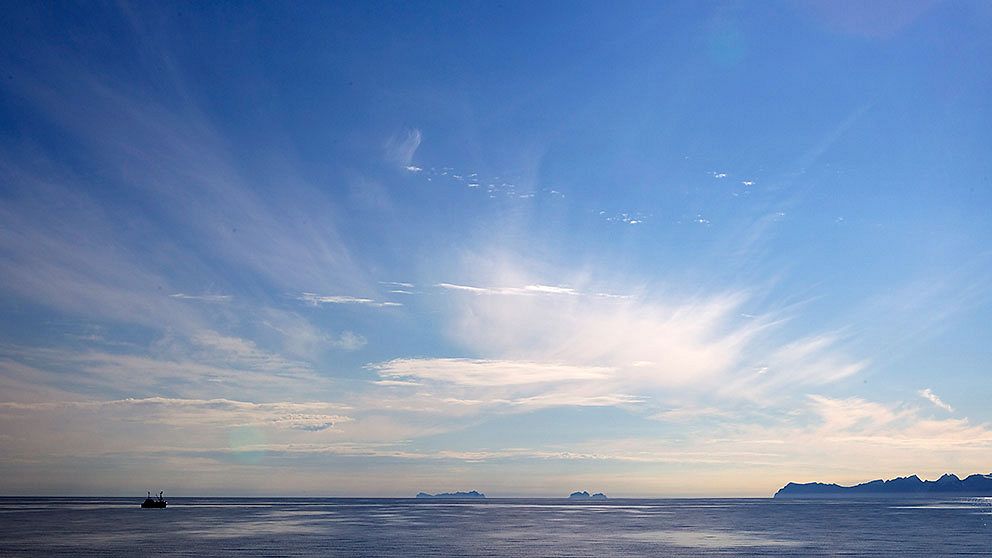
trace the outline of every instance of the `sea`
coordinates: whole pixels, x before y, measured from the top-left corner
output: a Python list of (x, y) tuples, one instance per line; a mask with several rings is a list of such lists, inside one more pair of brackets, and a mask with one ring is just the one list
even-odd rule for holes
[(0, 498), (0, 557), (102, 556), (359, 557), (387, 556), (408, 557), (502, 556), (523, 557), (887, 556), (898, 557), (992, 556), (992, 498), (921, 500), (625, 499), (589, 503), (552, 499), (492, 499), (473, 501), (397, 499), (169, 498), (168, 509), (139, 509), (140, 498)]

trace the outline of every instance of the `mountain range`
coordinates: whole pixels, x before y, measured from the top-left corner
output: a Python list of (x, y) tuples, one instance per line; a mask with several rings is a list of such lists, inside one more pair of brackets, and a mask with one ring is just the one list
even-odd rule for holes
[(847, 497), (935, 497), (958, 496), (992, 496), (992, 473), (987, 475), (974, 474), (962, 479), (953, 474), (945, 474), (935, 481), (923, 480), (916, 475), (888, 480), (875, 480), (853, 486), (844, 486), (816, 482), (810, 483), (789, 483), (775, 493), (774, 498), (824, 498)]

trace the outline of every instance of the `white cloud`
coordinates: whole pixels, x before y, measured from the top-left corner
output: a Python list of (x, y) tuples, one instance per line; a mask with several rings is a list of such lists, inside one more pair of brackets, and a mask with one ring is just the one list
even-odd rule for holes
[(345, 350), (359, 350), (367, 344), (367, 339), (363, 336), (354, 333), (350, 331), (344, 331), (339, 336), (330, 338), (330, 342), (332, 346)]
[(622, 391), (618, 370), (612, 367), (580, 365), (549, 361), (448, 358), (422, 358), (418, 359), (397, 359), (368, 366), (383, 379), (373, 383), (395, 391), (379, 393), (364, 403), (373, 407), (395, 411), (462, 416), (489, 412), (502, 413), (520, 413), (548, 407), (567, 406), (627, 406), (642, 403), (642, 397)]
[(862, 431), (873, 431), (891, 424), (912, 415), (910, 411), (894, 409), (889, 406), (855, 397), (843, 399), (838, 399), (817, 395), (809, 395), (808, 399), (814, 412), (823, 420), (821, 431), (833, 433), (857, 430)]
[(512, 401), (512, 405), (522, 407), (534, 407), (539, 408), (555, 406), (598, 407), (635, 405), (643, 402), (644, 398), (634, 395), (618, 393), (592, 394), (586, 394), (579, 392), (560, 391), (516, 399)]
[(402, 378), (413, 378), (471, 386), (511, 386), (523, 384), (554, 383), (581, 380), (595, 380), (607, 378), (613, 374), (614, 369), (605, 367), (568, 365), (562, 363), (450, 358), (437, 358), (433, 359), (397, 359), (369, 366), (382, 377), (391, 379)]
[(382, 386), (390, 386), (405, 387), (418, 386), (422, 385), (420, 382), (403, 380), (378, 380), (371, 383)]
[(650, 416), (650, 419), (668, 422), (682, 422), (693, 421), (700, 418), (728, 418), (734, 415), (729, 411), (713, 407), (702, 407), (689, 406), (674, 408), (659, 412)]
[(527, 285), (522, 288), (524, 293), (558, 294), (573, 295), (579, 294), (573, 289), (569, 287), (542, 285)]
[[(557, 285), (532, 284), (519, 287), (484, 287), (447, 283), (439, 283), (434, 286), (442, 289), (469, 292), (478, 294), (491, 295), (520, 295), (524, 296), (533, 295), (566, 295), (577, 296), (585, 294), (571, 287)], [(597, 293), (594, 296), (622, 296)]]
[(675, 385), (701, 381), (722, 371), (730, 371), (730, 366), (743, 357), (746, 342), (756, 335), (765, 324), (762, 320), (735, 323), (736, 310), (744, 299), (743, 295), (733, 294), (705, 300), (686, 300), (680, 305), (668, 306), (639, 299), (564, 296), (518, 297), (496, 300), (489, 297), (463, 297), (451, 324), (450, 334), (469, 347), (487, 354), (514, 355), (514, 360), (533, 362), (564, 362), (587, 365), (592, 362), (599, 367), (622, 371), (623, 384), (641, 389), (651, 386)]
[(498, 293), (499, 289), (493, 289), (456, 284), (446, 283), (439, 283), (434, 286), (445, 289), (466, 291), (475, 293), (486, 294), (494, 294)]
[[(326, 402), (255, 402), (226, 399), (208, 399), (148, 397), (111, 400), (58, 401), (39, 403), (0, 402), (0, 432), (10, 434), (13, 440), (6, 449), (8, 456), (30, 456), (34, 458), (129, 455), (138, 456), (172, 447), (181, 452), (215, 451), (219, 448), (241, 449), (246, 445), (263, 442), (288, 443), (323, 439), (325, 432), (355, 420), (346, 414), (348, 407)], [(99, 431), (101, 436), (91, 436), (92, 431)]]
[(165, 336), (143, 350), (141, 354), (14, 346), (1, 347), (5, 359), (0, 359), (0, 384), (9, 386), (5, 397), (26, 400), (25, 394), (41, 394), (55, 392), (82, 394), (100, 393), (109, 396), (151, 396), (165, 393), (188, 398), (233, 397), (255, 398), (261, 395), (305, 396), (326, 385), (326, 380), (316, 374), (308, 362), (284, 357), (278, 353), (262, 349), (252, 341), (205, 330), (189, 338)]
[(213, 331), (204, 331), (192, 337), (192, 341), (195, 346), (206, 351), (197, 351), (194, 355), (197, 361), (202, 363), (211, 362), (219, 366), (230, 366), (252, 370), (285, 373), (310, 373), (311, 366), (303, 362), (288, 359), (276, 353), (259, 349), (253, 341), (237, 337), (226, 336)]
[[(621, 222), (626, 224), (635, 225), (644, 223), (647, 219), (646, 215), (639, 213), (632, 213), (622, 212), (606, 218), (607, 221), (612, 222)], [(604, 215), (606, 211), (601, 211), (600, 214)]]
[[(446, 330), (452, 340), (479, 359), (407, 359), (382, 367), (394, 377), (416, 378), (432, 396), (486, 402), (493, 412), (513, 412), (526, 402), (551, 406), (594, 402), (605, 405), (640, 406), (655, 420), (686, 421), (723, 416), (724, 404), (706, 400), (745, 401), (766, 406), (792, 396), (800, 389), (843, 381), (865, 369), (869, 362), (850, 357), (850, 341), (838, 333), (821, 333), (797, 339), (781, 338), (788, 316), (769, 310), (740, 316), (756, 295), (743, 291), (687, 296), (627, 286), (633, 297), (591, 295), (588, 278), (579, 275), (564, 286), (549, 286), (492, 259), (495, 263), (479, 262), (471, 267), (498, 281), (493, 287), (469, 283), (438, 283), (438, 288), (473, 296), (452, 297)], [(487, 370), (514, 364), (525, 370), (528, 378), (549, 378), (538, 390), (516, 382), (516, 370), (486, 375)], [(595, 368), (597, 374), (582, 378), (555, 377), (553, 366)], [(414, 397), (400, 404), (411, 411), (419, 405), (432, 412), (462, 412)], [(658, 411), (656, 400), (671, 400), (673, 391), (681, 407)]]
[(598, 450), (582, 443), (581, 449), (546, 449), (516, 448), (457, 451), (453, 450), (414, 450), (376, 444), (337, 443), (329, 444), (300, 444), (291, 445), (279, 444), (258, 445), (250, 449), (292, 454), (326, 454), (420, 460), (452, 460), (474, 462), (507, 460), (604, 461), (616, 461), (637, 463), (728, 464), (764, 465), (774, 464), (777, 454), (763, 452), (722, 452), (718, 451), (696, 452), (651, 449), (646, 451), (638, 451), (625, 448), (614, 449), (602, 443)]
[(808, 434), (819, 443), (835, 447), (839, 454), (832, 459), (838, 462), (860, 463), (864, 468), (880, 462), (901, 462), (905, 470), (926, 471), (942, 468), (941, 459), (952, 459), (955, 463), (971, 457), (987, 456), (992, 447), (992, 431), (987, 424), (972, 424), (966, 419), (934, 419), (921, 415), (920, 410), (910, 406), (881, 404), (858, 398), (834, 399), (821, 396), (810, 396), (811, 409), (822, 418), (822, 423)]
[[(155, 285), (170, 285), (163, 273), (143, 260), (144, 255), (115, 229), (116, 215), (86, 195), (84, 188), (74, 188), (72, 178), (49, 177), (46, 172), (19, 168), (0, 150), (0, 180), (23, 193), (0, 207), (0, 276), (4, 276), (3, 291), (65, 313), (85, 316), (87, 320), (107, 319), (150, 326), (168, 325), (175, 328), (195, 327), (199, 320), (196, 309), (156, 291)], [(181, 257), (176, 263), (184, 267), (192, 263)]]
[[(800, 425), (791, 414), (763, 426), (752, 421), (723, 421), (705, 428), (696, 428), (692, 437), (668, 439), (588, 439), (563, 445), (554, 442), (538, 449), (520, 448), (445, 450), (418, 450), (396, 440), (385, 444), (355, 441), (315, 442), (296, 437), (270, 439), (230, 448), (234, 451), (269, 451), (290, 454), (324, 453), (405, 459), (448, 459), (473, 461), (506, 459), (609, 460), (637, 463), (707, 464), (728, 466), (742, 474), (752, 474), (740, 469), (741, 465), (763, 467), (759, 482), (766, 483), (769, 493), (789, 480), (843, 480), (853, 475), (881, 475), (940, 470), (948, 457), (954, 456), (960, 466), (979, 470), (992, 444), (992, 432), (986, 424), (971, 425), (967, 420), (935, 420), (923, 417), (911, 407), (874, 402), (858, 398), (839, 399), (813, 395), (797, 411), (809, 421)], [(354, 425), (335, 405), (317, 403), (299, 404), (259, 404), (225, 401), (177, 401), (152, 398), (133, 402), (84, 402), (71, 404), (81, 409), (112, 406), (136, 407), (135, 414), (178, 425), (191, 421), (211, 425), (257, 425), (285, 431), (316, 429), (326, 423)], [(508, 407), (540, 408), (555, 405), (612, 405), (635, 404), (639, 401), (625, 396), (605, 397), (550, 403), (534, 398), (502, 403)], [(442, 404), (467, 410), (492, 404), (482, 399), (446, 397)], [(54, 409), (66, 404), (0, 405), (11, 413)], [(722, 411), (711, 408), (681, 408), (691, 414), (722, 416)], [(189, 417), (200, 412), (210, 418)], [(682, 420), (677, 413), (668, 419)]]
[[(935, 420), (926, 416), (917, 407), (900, 403), (883, 403), (856, 397), (840, 398), (813, 395), (788, 412), (777, 412), (761, 419), (742, 407), (730, 420), (721, 420), (709, 425), (693, 425), (692, 436), (683, 440), (650, 440), (638, 439), (586, 442), (602, 453), (641, 452), (647, 454), (701, 455), (727, 465), (733, 473), (754, 475), (749, 480), (753, 487), (764, 486), (768, 495), (789, 481), (804, 482), (814, 481), (852, 483), (917, 473), (933, 479), (952, 468), (968, 473), (987, 470), (987, 457), (992, 449), (992, 430), (988, 424), (973, 424), (964, 419)], [(741, 464), (749, 462), (761, 465), (760, 471), (741, 468)], [(696, 410), (719, 417), (720, 410), (702, 408)], [(735, 454), (740, 456), (741, 463), (733, 463)], [(734, 484), (741, 486), (739, 477)]]
[[(187, 301), (224, 302), (220, 295), (181, 292), (171, 279), (177, 269), (204, 282), (225, 283), (221, 273), (252, 277), (253, 284), (293, 292), (312, 289), (314, 284), (355, 293), (367, 288), (366, 270), (353, 259), (333, 219), (339, 202), (302, 177), (291, 163), (293, 150), (276, 140), (265, 147), (272, 160), (287, 163), (256, 166), (249, 172), (232, 152), (227, 138), (194, 102), (177, 108), (171, 95), (134, 95), (142, 87), (126, 79), (111, 80), (83, 65), (51, 57), (43, 68), (31, 68), (36, 75), (12, 85), (11, 93), (70, 136), (92, 165), (124, 180), (131, 194), (124, 199), (88, 195), (91, 177), (64, 165), (59, 152), (41, 150), (26, 158), (13, 144), (0, 151), (0, 180), (17, 193), (0, 210), (0, 268), (5, 293), (32, 300), (62, 313), (188, 333), (207, 326), (216, 315)], [(174, 229), (189, 233), (180, 237), (155, 233)], [(153, 216), (134, 211), (145, 206), (158, 208)], [(148, 257), (149, 243), (156, 245), (156, 257)], [(264, 185), (279, 182), (278, 195)], [(88, 111), (67, 110), (72, 106), (88, 106)], [(167, 76), (162, 91), (171, 91)], [(144, 52), (153, 59), (162, 53)]]
[[(463, 414), (469, 410), (444, 406), (444, 400), (479, 401), (472, 412), (516, 412), (548, 406), (634, 406), (675, 387), (703, 393), (717, 391), (737, 378), (736, 372), (746, 361), (749, 346), (770, 323), (765, 319), (739, 320), (739, 307), (746, 298), (740, 294), (716, 296), (711, 299), (687, 300), (682, 305), (668, 306), (639, 299), (578, 295), (582, 292), (572, 287), (550, 287), (535, 283), (519, 288), (489, 288), (443, 283), (438, 287), (480, 295), (522, 295), (505, 297), (475, 296), (458, 298), (450, 324), (450, 335), (471, 350), (494, 358), (436, 358), (398, 359), (369, 366), (384, 380), (416, 382), (401, 400), (384, 395), (383, 405), (403, 410)], [(806, 378), (811, 382), (823, 380), (810, 373)], [(760, 391), (760, 386), (745, 385), (751, 391)]]
[(850, 357), (844, 347), (844, 339), (837, 334), (819, 334), (774, 347), (765, 347), (759, 361), (745, 373), (741, 374), (721, 387), (721, 391), (760, 398), (762, 394), (779, 392), (784, 393), (801, 386), (814, 386), (837, 382), (853, 376), (868, 367), (870, 363), (867, 359), (855, 360)]
[(919, 391), (918, 394), (929, 401), (935, 406), (948, 412), (952, 412), (954, 411), (953, 407), (943, 401), (929, 388), (924, 389)]
[(303, 292), (296, 299), (315, 306), (319, 306), (325, 304), (346, 304), (365, 305), (375, 307), (389, 307), (402, 306), (402, 303), (389, 301), (379, 301), (369, 298), (348, 296), (344, 295), (319, 295), (315, 293)]
[(420, 130), (416, 129), (411, 129), (390, 139), (385, 146), (387, 159), (397, 164), (407, 170), (420, 169), (412, 164), (412, 160), (422, 140), (422, 135)]
[[(329, 332), (315, 326), (306, 319), (294, 312), (268, 308), (260, 313), (261, 324), (279, 334), (274, 344), (278, 345), (282, 351), (295, 357), (310, 361), (318, 361), (328, 348), (344, 350), (358, 350), (367, 344), (367, 340), (361, 335), (355, 332), (345, 331), (338, 333)], [(262, 338), (267, 338), (264, 332), (260, 332)]]

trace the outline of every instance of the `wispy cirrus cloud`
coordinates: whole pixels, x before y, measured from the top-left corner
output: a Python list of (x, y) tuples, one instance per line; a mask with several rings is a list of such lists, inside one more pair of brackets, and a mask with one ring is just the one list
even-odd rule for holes
[(728, 418), (734, 416), (732, 412), (728, 410), (709, 406), (684, 406), (680, 407), (672, 408), (653, 414), (649, 418), (656, 420), (671, 422), (684, 422), (693, 421), (703, 418)]
[(377, 394), (365, 403), (373, 408), (404, 412), (463, 416), (496, 413), (521, 413), (549, 407), (584, 407), (625, 406), (641, 402), (643, 398), (622, 391), (616, 369), (604, 366), (570, 364), (566, 362), (459, 358), (404, 358), (368, 365), (381, 379), (372, 383), (388, 390)]
[[(57, 401), (46, 403), (0, 403), (0, 435), (4, 436), (6, 452), (0, 463), (8, 463), (28, 455), (50, 459), (96, 456), (199, 455), (208, 460), (202, 465), (228, 470), (242, 459), (274, 458), (283, 466), (290, 462), (305, 466), (308, 454), (374, 458), (383, 462), (412, 461), (500, 462), (507, 467), (532, 467), (541, 462), (575, 461), (628, 463), (630, 475), (658, 475), (642, 466), (666, 464), (674, 471), (689, 471), (702, 464), (731, 467), (750, 482), (754, 494), (770, 494), (786, 480), (866, 481), (855, 465), (866, 458), (872, 460), (878, 475), (943, 473), (946, 456), (955, 455), (959, 466), (979, 469), (992, 443), (992, 433), (987, 425), (952, 419), (934, 420), (905, 405), (880, 403), (858, 398), (809, 397), (799, 410), (807, 420), (802, 425), (787, 417), (768, 425), (730, 421), (704, 428), (697, 427), (692, 438), (637, 438), (585, 439), (534, 446), (496, 447), (477, 446), (435, 449), (417, 448), (402, 440), (336, 439), (338, 429), (360, 425), (362, 419), (352, 419), (350, 406), (320, 402), (283, 402), (261, 403), (224, 399), (141, 398), (104, 401)], [(680, 474), (681, 488), (670, 482), (636, 483), (633, 493), (683, 491), (707, 493), (707, 478), (690, 477), (688, 487)], [(99, 426), (107, 435), (88, 443), (73, 435), (78, 429)], [(621, 490), (624, 484), (614, 477), (602, 479), (608, 490)], [(547, 482), (536, 490), (547, 491)], [(32, 432), (31, 444), (24, 436)]]
[(397, 359), (370, 366), (381, 376), (388, 379), (413, 378), (473, 386), (504, 386), (602, 379), (609, 377), (615, 369), (605, 367), (570, 365), (562, 363), (544, 363), (520, 361), (452, 358), (438, 358), (436, 359)]
[(305, 362), (289, 359), (279, 354), (269, 351), (260, 349), (253, 341), (238, 337), (224, 335), (214, 331), (203, 331), (191, 338), (194, 348), (193, 355), (197, 362), (231, 366), (251, 370), (293, 374), (308, 373), (312, 372), (312, 367)]
[[(992, 449), (992, 426), (984, 423), (972, 423), (968, 419), (934, 418), (925, 413), (918, 407), (903, 403), (889, 404), (870, 401), (855, 397), (840, 399), (817, 396), (809, 396), (811, 410), (822, 419), (822, 423), (804, 435), (806, 439), (801, 442), (810, 448), (822, 443), (821, 450), (832, 452), (832, 461), (837, 464), (862, 465), (872, 463), (874, 468), (887, 472), (910, 471), (937, 474), (946, 472), (946, 463), (953, 462), (971, 467), (975, 471), (984, 470), (982, 463)], [(812, 448), (803, 453), (815, 453)]]
[[(515, 268), (499, 263), (489, 275), (509, 279), (490, 287), (471, 283), (437, 283), (434, 287), (453, 293), (443, 324), (451, 339), (477, 358), (432, 358), (398, 359), (370, 366), (383, 380), (411, 382), (411, 386), (380, 384), (392, 390), (406, 390), (403, 402), (386, 395), (394, 409), (454, 414), (516, 412), (530, 408), (591, 405), (620, 407), (663, 422), (693, 422), (733, 417), (735, 402), (746, 401), (766, 406), (810, 387), (840, 382), (863, 371), (870, 363), (865, 359), (856, 359), (848, 338), (839, 332), (826, 332), (790, 339), (782, 335), (789, 313), (768, 311), (757, 314), (743, 311), (758, 294), (740, 290), (690, 296), (665, 296), (665, 291), (633, 286), (618, 289), (590, 288), (588, 277), (580, 276), (568, 283), (554, 284), (531, 280)], [(638, 293), (634, 296), (604, 295), (603, 290)], [(418, 393), (429, 393), (432, 399), (419, 397)]]
[(600, 442), (602, 446), (597, 450), (585, 444), (573, 449), (557, 449), (519, 448), (468, 450), (417, 450), (385, 444), (332, 443), (326, 444), (266, 444), (240, 448), (235, 451), (263, 451), (286, 455), (319, 454), (374, 457), (407, 460), (446, 460), (472, 462), (523, 460), (530, 462), (537, 461), (610, 461), (652, 464), (662, 463), (675, 464), (722, 464), (769, 465), (774, 463), (779, 454), (764, 452), (677, 451), (670, 449), (645, 448), (642, 452), (624, 448), (615, 449), (608, 444)]
[(831, 333), (822, 333), (773, 347), (764, 348), (755, 365), (720, 388), (725, 392), (756, 396), (774, 391), (785, 392), (806, 386), (817, 386), (841, 381), (862, 371), (870, 365), (870, 361), (866, 359), (857, 360), (852, 358), (842, 335)]
[(813, 467), (818, 455), (825, 453), (832, 455), (831, 461), (839, 466), (850, 466), (865, 463), (866, 457), (889, 469), (918, 470), (922, 468), (930, 470), (950, 453), (963, 452), (976, 459), (992, 449), (992, 426), (982, 423), (972, 423), (966, 419), (935, 419), (918, 407), (906, 402), (878, 402), (859, 397), (837, 398), (814, 394), (807, 396), (805, 404), (792, 414), (805, 417), (805, 424), (797, 425), (794, 420), (784, 418), (772, 424), (733, 427), (737, 433), (735, 442), (725, 439), (721, 441), (732, 447), (747, 445), (759, 446), (769, 442), (784, 443), (795, 449), (793, 459), (806, 460), (804, 466)]
[(537, 395), (515, 399), (511, 401), (511, 405), (518, 408), (526, 409), (530, 408), (537, 409), (549, 407), (628, 407), (643, 403), (646, 398), (636, 395), (621, 393), (600, 393), (596, 390), (583, 389), (580, 387), (575, 389), (563, 389)]
[(349, 330), (334, 332), (316, 326), (308, 320), (295, 312), (271, 308), (266, 308), (260, 312), (259, 320), (262, 325), (278, 334), (278, 341), (281, 351), (296, 358), (309, 361), (318, 360), (327, 349), (334, 349), (350, 351), (361, 349), (367, 345), (367, 339), (359, 333)]
[(0, 347), (0, 385), (12, 386), (11, 394), (24, 401), (24, 394), (64, 394), (100, 394), (124, 397), (132, 396), (149, 397), (165, 394), (178, 395), (185, 398), (240, 397), (257, 397), (261, 394), (301, 395), (310, 393), (327, 383), (314, 370), (309, 362), (286, 357), (280, 353), (260, 348), (254, 341), (204, 330), (190, 337), (164, 336), (145, 348), (128, 346), (121, 352), (10, 345)]
[[(670, 385), (703, 378), (729, 367), (743, 356), (746, 341), (758, 334), (767, 324), (753, 320), (743, 323), (735, 319), (736, 311), (746, 298), (739, 294), (730, 294), (671, 305), (640, 299), (568, 296), (494, 297), (461, 297), (450, 320), (452, 336), (469, 347), (487, 354), (533, 362), (591, 363), (619, 371), (627, 384), (642, 389), (651, 385)], [(511, 292), (555, 294), (536, 290)]]
[(948, 412), (952, 412), (954, 411), (953, 407), (945, 402), (929, 388), (924, 388), (917, 393), (923, 398), (927, 400), (935, 406)]
[(391, 301), (380, 301), (368, 298), (343, 295), (320, 295), (315, 293), (305, 292), (299, 295), (296, 299), (314, 306), (329, 304), (356, 305), (364, 305), (374, 307), (391, 307), (402, 306), (402, 303)]
[[(869, 109), (888, 122), (884, 105), (855, 107), (845, 120), (829, 110), (785, 135), (820, 140), (806, 154), (774, 132), (728, 157), (718, 131), (688, 114), (662, 129), (629, 111), (603, 124), (597, 93), (583, 111), (530, 114), (560, 92), (583, 91), (584, 72), (559, 72), (550, 97), (526, 74), (510, 87), (536, 93), (531, 102), (465, 93), (409, 60), (361, 47), (385, 26), (371, 13), (362, 29), (313, 44), (374, 59), (403, 95), (383, 94), (377, 80), (356, 80), (344, 89), (293, 68), (316, 68), (321, 75), (346, 75), (356, 66), (347, 56), (271, 60), (289, 80), (267, 85), (268, 68), (247, 63), (217, 79), (201, 80), (199, 66), (225, 56), (223, 45), (268, 29), (253, 13), (207, 33), (186, 34), (190, 13), (149, 6), (96, 5), (74, 17), (24, 3), (11, 12), (20, 25), (1, 54), (7, 79), (0, 80), (12, 131), (0, 144), (0, 294), (5, 337), (0, 345), (0, 401), (25, 405), (0, 408), (0, 459), (38, 460), (21, 469), (0, 468), (0, 490), (103, 475), (112, 482), (166, 475), (234, 492), (306, 481), (322, 490), (382, 490), (379, 481), (426, 489), (424, 478), (459, 481), (580, 484), (569, 473), (640, 487), (689, 482), (715, 493), (746, 475), (808, 474), (940, 463), (981, 464), (989, 456), (987, 412), (954, 381), (921, 390), (904, 382), (927, 373), (913, 352), (956, 352), (963, 378), (982, 370), (981, 323), (991, 291), (987, 230), (969, 181), (983, 172), (975, 136), (945, 125), (943, 134), (964, 141), (950, 166), (925, 158), (876, 161), (890, 179), (875, 185), (854, 153), (885, 138), (860, 122)], [(684, 153), (642, 157), (628, 140), (686, 137)], [(287, 118), (283, 105), (301, 95), (342, 101), (308, 104), (307, 119)], [(103, 47), (128, 44), (117, 57), (45, 34), (55, 28)], [(364, 459), (459, 460), (454, 466), (379, 466)], [(560, 141), (576, 129), (616, 147), (597, 151), (584, 141)], [(985, 81), (956, 80), (961, 99), (976, 98)], [(254, 110), (216, 110), (225, 90)], [(899, 196), (901, 183), (951, 184), (940, 196), (923, 186)], [(685, 95), (722, 95), (690, 78)], [(500, 459), (502, 476), (464, 463)], [(584, 462), (535, 472), (544, 458)], [(851, 274), (873, 261), (894, 273)], [(805, 313), (791, 302), (820, 297)], [(620, 80), (657, 90), (658, 80)], [(822, 215), (824, 189), (831, 191), (829, 215)], [(907, 402), (872, 399), (904, 392)], [(97, 456), (88, 472), (76, 456)], [(937, 331), (962, 343), (937, 343)], [(326, 123), (315, 143), (312, 122)], [(828, 221), (844, 214), (844, 232)]]
[(402, 387), (421, 386), (423, 383), (411, 380), (388, 380), (384, 379), (382, 380), (377, 380), (372, 382), (373, 384), (381, 386), (398, 386)]
[(345, 331), (337, 336), (329, 336), (329, 344), (332, 346), (343, 350), (352, 351), (360, 349), (367, 345), (367, 339), (363, 336), (350, 331)]
[(405, 169), (412, 172), (419, 172), (423, 169), (412, 164), (413, 158), (422, 141), (422, 132), (418, 129), (409, 129), (390, 138), (385, 144), (386, 158)]
[(482, 287), (449, 283), (437, 283), (436, 287), (443, 289), (467, 292), (478, 294), (511, 295), (526, 295), (549, 294), (575, 295), (580, 294), (570, 287), (545, 285), (538, 284), (519, 287)]
[(217, 398), (209, 400), (155, 397), (112, 400), (82, 401), (60, 401), (37, 403), (0, 402), (0, 409), (12, 412), (39, 412), (57, 410), (65, 410), (130, 412), (142, 416), (147, 423), (202, 427), (219, 426), (229, 427), (250, 426), (270, 426), (310, 431), (324, 430), (338, 424), (352, 421), (351, 417), (339, 413), (348, 407), (338, 404), (319, 402), (308, 403), (288, 402), (262, 403), (241, 401)]
[[(119, 213), (86, 193), (83, 183), (70, 174), (67, 178), (57, 165), (42, 158), (29, 165), (7, 150), (0, 150), (0, 178), (12, 191), (21, 193), (0, 207), (0, 274), (4, 276), (3, 292), (56, 311), (85, 316), (90, 319), (106, 319), (147, 326), (160, 326), (164, 323), (174, 328), (183, 329), (202, 327), (204, 321), (195, 308), (174, 298), (164, 296), (156, 287), (169, 287), (170, 281), (165, 270), (142, 259), (143, 250), (127, 241), (118, 229)], [(194, 266), (187, 256), (177, 256), (176, 264)]]
[[(213, 399), (147, 397), (110, 400), (70, 400), (24, 403), (0, 402), (0, 434), (8, 436), (0, 462), (1, 467), (16, 467), (19, 459), (43, 460), (53, 466), (71, 465), (82, 476), (92, 477), (99, 474), (87, 468), (92, 459), (105, 461), (147, 459), (149, 455), (160, 455), (163, 459), (186, 452), (248, 451), (253, 445), (265, 443), (291, 444), (326, 440), (340, 427), (354, 422), (346, 406), (320, 401), (303, 402), (287, 401), (258, 402), (221, 398)], [(148, 465), (160, 474), (169, 468), (168, 462)], [(94, 430), (100, 432), (99, 436), (91, 435)]]
[[(264, 285), (292, 292), (329, 284), (345, 289), (361, 288), (370, 280), (354, 259), (332, 216), (338, 204), (294, 172), (294, 164), (273, 164), (247, 171), (241, 159), (232, 155), (230, 139), (184, 92), (185, 82), (181, 73), (162, 73), (157, 94), (134, 94), (145, 87), (139, 76), (110, 78), (98, 65), (52, 47), (40, 64), (18, 66), (19, 81), (6, 84), (7, 92), (64, 135), (92, 166), (82, 170), (62, 165), (58, 153), (37, 153), (29, 158), (14, 148), (0, 150), (0, 173), (13, 190), (24, 193), (8, 209), (25, 217), (19, 220), (2, 219), (14, 234), (1, 235), (17, 253), (17, 266), (46, 274), (50, 280), (23, 285), (23, 292), (48, 304), (58, 303), (60, 309), (93, 307), (139, 323), (148, 315), (172, 325), (195, 311), (167, 307), (155, 298), (178, 302), (185, 297), (162, 298), (162, 291), (197, 297), (172, 285), (173, 269), (187, 269), (187, 275), (224, 286), (226, 271), (253, 275)], [(107, 182), (108, 191), (125, 184), (131, 195), (120, 197), (94, 195), (89, 183), (93, 168), (124, 179), (122, 184)], [(195, 241), (183, 246), (174, 238), (156, 238), (158, 258), (148, 258), (145, 240), (162, 230), (187, 230)], [(172, 54), (144, 44), (141, 55), (169, 66)], [(292, 149), (275, 141), (265, 147), (275, 160), (292, 160)], [(259, 185), (277, 177), (281, 186), (279, 196)], [(31, 256), (30, 247), (46, 245), (44, 256)], [(151, 205), (160, 208), (153, 217), (140, 209)], [(70, 106), (87, 106), (85, 113), (65, 109)], [(298, 205), (295, 196), (307, 196), (308, 204)], [(171, 102), (178, 97), (186, 100), (180, 105)], [(127, 222), (127, 230), (114, 224)]]
[(487, 295), (529, 296), (546, 295), (589, 296), (620, 298), (627, 296), (607, 293), (585, 293), (568, 286), (559, 285), (531, 284), (518, 287), (484, 287), (443, 282), (435, 284), (435, 287), (447, 290), (464, 292), (476, 294)]

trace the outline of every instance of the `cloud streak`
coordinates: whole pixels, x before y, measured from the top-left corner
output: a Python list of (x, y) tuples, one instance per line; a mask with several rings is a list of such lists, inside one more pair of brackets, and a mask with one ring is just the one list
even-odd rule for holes
[(531, 296), (547, 295), (592, 296), (614, 298), (625, 298), (626, 296), (607, 293), (583, 293), (571, 287), (559, 285), (531, 284), (518, 287), (483, 287), (442, 282), (435, 284), (435, 287), (446, 290), (463, 292), (484, 295)]
[(363, 305), (373, 307), (391, 307), (402, 306), (402, 303), (390, 301), (379, 301), (368, 298), (343, 295), (320, 295), (315, 293), (303, 292), (296, 299), (314, 306), (319, 306), (328, 304), (343, 305)]
[(613, 375), (614, 369), (606, 367), (580, 366), (557, 363), (542, 363), (534, 362), (454, 358), (442, 358), (438, 359), (398, 359), (370, 366), (384, 379), (413, 378), (471, 386), (513, 386), (517, 385), (603, 379)]
[(935, 406), (948, 412), (952, 412), (954, 411), (953, 407), (946, 403), (929, 388), (924, 388), (917, 393), (923, 398), (927, 400)]
[(230, 427), (253, 426), (271, 426), (310, 431), (324, 430), (338, 424), (354, 420), (345, 415), (328, 413), (339, 413), (345, 406), (328, 403), (300, 403), (290, 402), (260, 403), (223, 399), (208, 400), (155, 397), (100, 401), (66, 401), (39, 403), (0, 402), (0, 410), (19, 413), (44, 412), (63, 410), (77, 410), (91, 412), (133, 413), (143, 417), (143, 422), (183, 426), (219, 426)]
[(422, 169), (411, 164), (414, 156), (422, 141), (422, 132), (418, 129), (412, 129), (400, 134), (394, 136), (387, 142), (385, 147), (387, 159), (393, 162), (406, 170), (413, 172), (420, 172)]
[(125, 347), (126, 352), (45, 348), (7, 345), (0, 348), (0, 385), (8, 384), (17, 388), (11, 393), (99, 393), (123, 396), (154, 396), (164, 394), (179, 394), (191, 399), (234, 394), (251, 397), (264, 393), (304, 395), (327, 383), (314, 370), (309, 362), (288, 358), (278, 353), (259, 348), (253, 341), (205, 330), (189, 338), (169, 336), (161, 338), (145, 351), (134, 352), (135, 347)]

